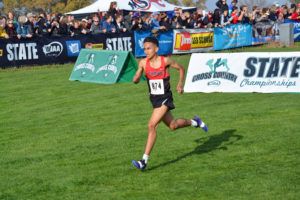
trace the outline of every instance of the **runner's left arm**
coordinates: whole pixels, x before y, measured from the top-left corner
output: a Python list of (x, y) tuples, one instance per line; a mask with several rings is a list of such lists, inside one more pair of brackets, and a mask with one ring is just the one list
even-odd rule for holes
[(179, 75), (179, 81), (177, 87), (178, 94), (179, 93), (183, 93), (184, 91), (182, 87), (184, 79), (185, 71), (184, 67), (178, 63), (167, 57), (165, 57), (165, 62), (167, 67), (168, 65), (178, 70), (180, 74)]

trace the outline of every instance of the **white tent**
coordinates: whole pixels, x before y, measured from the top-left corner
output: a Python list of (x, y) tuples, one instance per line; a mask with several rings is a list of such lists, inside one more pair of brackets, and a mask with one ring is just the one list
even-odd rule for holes
[(134, 11), (154, 12), (159, 11), (169, 11), (174, 10), (175, 7), (185, 9), (183, 10), (193, 9), (196, 7), (183, 7), (174, 5), (169, 3), (164, 0), (97, 0), (97, 1), (90, 5), (84, 8), (67, 13), (67, 14), (78, 15), (92, 13), (96, 13), (98, 9), (102, 12), (103, 11), (108, 11), (110, 4), (112, 1), (116, 1), (118, 6), (117, 8), (121, 10)]

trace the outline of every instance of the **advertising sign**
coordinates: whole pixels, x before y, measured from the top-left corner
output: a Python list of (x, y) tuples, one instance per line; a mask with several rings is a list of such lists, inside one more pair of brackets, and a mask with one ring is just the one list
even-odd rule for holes
[(214, 92), (259, 92), (264, 93), (295, 92), (300, 93), (300, 57), (299, 52), (290, 52), (268, 53), (259, 52), (261, 53), (231, 53), (209, 54), (192, 54), (187, 74), (184, 90), (186, 92), (203, 92), (207, 93)]

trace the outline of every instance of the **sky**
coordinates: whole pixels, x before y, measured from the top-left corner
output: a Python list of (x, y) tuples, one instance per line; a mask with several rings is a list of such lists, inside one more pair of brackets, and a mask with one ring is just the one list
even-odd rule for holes
[[(207, 5), (207, 10), (210, 11), (214, 10), (216, 8), (215, 3), (218, 1), (216, 0), (207, 0), (206, 7)], [(270, 3), (277, 2), (281, 5), (286, 3), (287, 2), (289, 1), (283, 0), (267, 0), (269, 4)], [(228, 6), (231, 2), (231, 0), (227, 0), (227, 1)]]

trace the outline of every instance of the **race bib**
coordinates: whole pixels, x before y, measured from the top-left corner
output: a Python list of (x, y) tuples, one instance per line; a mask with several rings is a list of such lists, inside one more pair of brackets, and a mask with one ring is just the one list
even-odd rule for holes
[(164, 87), (163, 80), (161, 79), (157, 80), (149, 80), (150, 90), (152, 95), (163, 95), (164, 93)]

